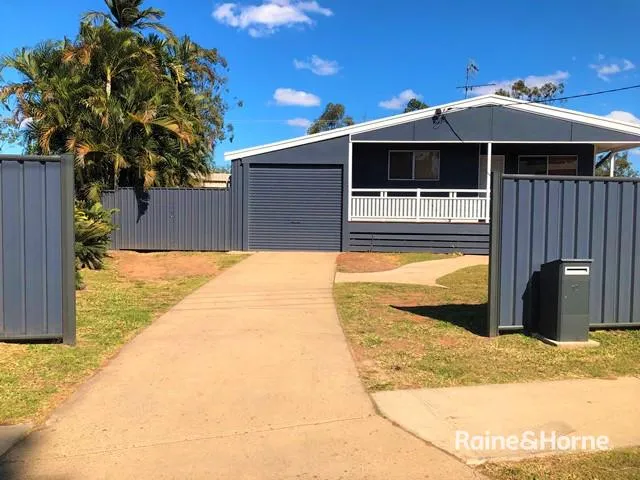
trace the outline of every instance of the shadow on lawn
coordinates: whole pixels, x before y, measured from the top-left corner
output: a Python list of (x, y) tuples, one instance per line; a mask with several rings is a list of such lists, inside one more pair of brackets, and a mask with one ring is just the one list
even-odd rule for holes
[(446, 322), (463, 328), (477, 335), (484, 335), (486, 331), (487, 313), (488, 307), (487, 302), (483, 304), (452, 304), (428, 306), (397, 306), (391, 305), (392, 308), (402, 311), (432, 319)]

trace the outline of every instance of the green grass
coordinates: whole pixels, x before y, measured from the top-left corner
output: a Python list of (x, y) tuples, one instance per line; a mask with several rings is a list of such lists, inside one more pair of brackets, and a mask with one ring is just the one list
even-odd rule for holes
[(440, 253), (420, 252), (409, 252), (411, 253), (406, 253), (392, 254), (397, 256), (400, 266), (412, 263), (435, 260), (455, 257), (460, 255), (458, 254), (444, 254)]
[(460, 270), (439, 280), (447, 289), (409, 285), (353, 283), (336, 284), (334, 292), (341, 320), (365, 386), (371, 391), (378, 390), (521, 382), (569, 378), (610, 377), (640, 374), (640, 330), (602, 331), (592, 332), (591, 337), (602, 344), (596, 348), (568, 350), (551, 347), (523, 334), (509, 334), (494, 338), (486, 338), (477, 334), (486, 317), (487, 287), (487, 266), (477, 266)]
[[(11, 424), (27, 421), (40, 422), (52, 408), (63, 399), (81, 382), (92, 374), (126, 342), (161, 313), (167, 310), (188, 294), (205, 283), (212, 276), (206, 275), (179, 277), (165, 281), (160, 280), (146, 281), (128, 279), (119, 275), (113, 261), (108, 261), (105, 270), (83, 272), (87, 289), (77, 293), (77, 345), (72, 347), (59, 344), (0, 344), (0, 424)], [(219, 268), (226, 268), (242, 260), (244, 256), (213, 253), (193, 254), (214, 260)]]
[(492, 463), (481, 466), (477, 469), (489, 478), (497, 480), (603, 480), (607, 479), (626, 480), (636, 480), (640, 478), (640, 447), (635, 448), (619, 449), (603, 452), (584, 454), (571, 454), (536, 458), (514, 463)]

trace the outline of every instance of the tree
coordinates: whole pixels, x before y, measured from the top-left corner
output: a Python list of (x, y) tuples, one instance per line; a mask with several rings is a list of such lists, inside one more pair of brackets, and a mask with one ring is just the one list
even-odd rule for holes
[(315, 134), (321, 132), (352, 125), (355, 123), (352, 117), (345, 115), (345, 107), (341, 104), (328, 103), (324, 111), (319, 118), (315, 120), (307, 130), (307, 134)]
[(423, 109), (430, 107), (427, 104), (416, 98), (413, 98), (408, 101), (403, 113), (406, 113)]
[(151, 29), (169, 37), (173, 35), (169, 28), (159, 22), (164, 16), (164, 11), (153, 8), (139, 9), (145, 0), (104, 0), (110, 13), (95, 11), (87, 12), (82, 19), (87, 22), (93, 22), (99, 25), (105, 23), (109, 23), (119, 29), (125, 29), (141, 31), (145, 29)]
[(13, 119), (9, 118), (0, 118), (0, 154), (4, 148), (9, 146), (18, 144), (20, 141), (20, 137), (19, 126), (15, 125)]
[(98, 201), (101, 189), (126, 185), (141, 190), (154, 186), (195, 186), (204, 174), (208, 173), (214, 145), (232, 132), (230, 126), (223, 124), (227, 106), (223, 97), (226, 81), (220, 71), (228, 65), (215, 49), (205, 49), (187, 37), (165, 37), (154, 34), (144, 35), (135, 29), (150, 28), (146, 22), (150, 17), (161, 18), (163, 13), (153, 9), (139, 10), (142, 1), (106, 0), (112, 15), (104, 14), (107, 20), (93, 24), (83, 21), (76, 39), (44, 43), (31, 49), (23, 48), (3, 60), (1, 68), (12, 68), (21, 76), (18, 81), (0, 84), (0, 101), (12, 109), (12, 125), (27, 125), (23, 137), (28, 153), (47, 154), (75, 153), (76, 163), (76, 190), (82, 198)]
[(528, 87), (524, 80), (518, 80), (512, 84), (510, 90), (502, 89), (504, 88), (499, 89), (494, 93), (504, 96), (519, 99), (537, 102), (549, 102), (558, 101), (558, 97), (564, 92), (564, 83), (559, 83), (549, 82), (539, 86)]
[[(616, 154), (614, 173), (614, 177), (640, 177), (640, 172), (634, 167), (632, 162), (629, 159), (629, 152), (625, 152)], [(595, 172), (596, 176), (610, 176), (610, 171), (611, 159), (609, 158), (596, 166)]]

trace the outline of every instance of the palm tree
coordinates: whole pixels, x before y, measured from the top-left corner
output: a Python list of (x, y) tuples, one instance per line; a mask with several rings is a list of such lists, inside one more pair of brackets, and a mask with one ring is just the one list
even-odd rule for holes
[[(46, 154), (74, 153), (76, 160), (76, 190), (80, 197), (94, 201), (99, 199), (101, 189), (129, 185), (141, 190), (154, 186), (186, 186), (195, 184), (208, 170), (214, 144), (228, 134), (230, 128), (223, 123), (227, 106), (223, 98), (225, 78), (219, 71), (227, 65), (216, 49), (206, 49), (187, 38), (164, 37), (154, 34), (143, 35), (135, 29), (148, 28), (149, 15), (158, 15), (154, 9), (139, 11), (140, 1), (107, 1), (111, 12), (95, 24), (83, 22), (77, 39), (43, 43), (32, 49), (22, 49), (1, 60), (0, 68), (13, 68), (19, 75), (19, 81), (0, 84), (0, 102), (12, 107), (13, 125), (28, 124), (24, 142), (29, 153)], [(134, 15), (122, 8), (125, 3), (139, 12)]]
[(161, 10), (153, 8), (140, 9), (145, 0), (105, 0), (109, 13), (97, 11), (92, 11), (88, 12), (83, 16), (83, 20), (87, 22), (94, 22), (98, 24), (109, 23), (119, 29), (123, 29), (141, 31), (147, 29), (152, 29), (168, 37), (174, 36), (170, 29), (158, 21), (164, 17), (165, 13)]

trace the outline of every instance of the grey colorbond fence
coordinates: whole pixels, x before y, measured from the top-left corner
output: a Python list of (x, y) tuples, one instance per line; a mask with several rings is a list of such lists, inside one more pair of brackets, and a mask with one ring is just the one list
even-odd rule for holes
[(62, 340), (66, 343), (75, 343), (75, 292), (73, 206), (73, 157), (36, 157), (0, 155), (0, 340)]
[(640, 326), (640, 179), (504, 175), (493, 177), (488, 334), (494, 335), (501, 331), (533, 327), (538, 315), (539, 289), (538, 280), (540, 264), (561, 258), (592, 259), (590, 300), (591, 328)]
[(165, 188), (154, 188), (137, 195), (133, 188), (124, 188), (102, 193), (102, 202), (105, 208), (119, 210), (114, 216), (114, 221), (119, 227), (112, 235), (112, 248), (124, 250), (176, 251), (224, 251), (232, 249), (232, 198), (230, 190), (205, 188), (193, 189)]

